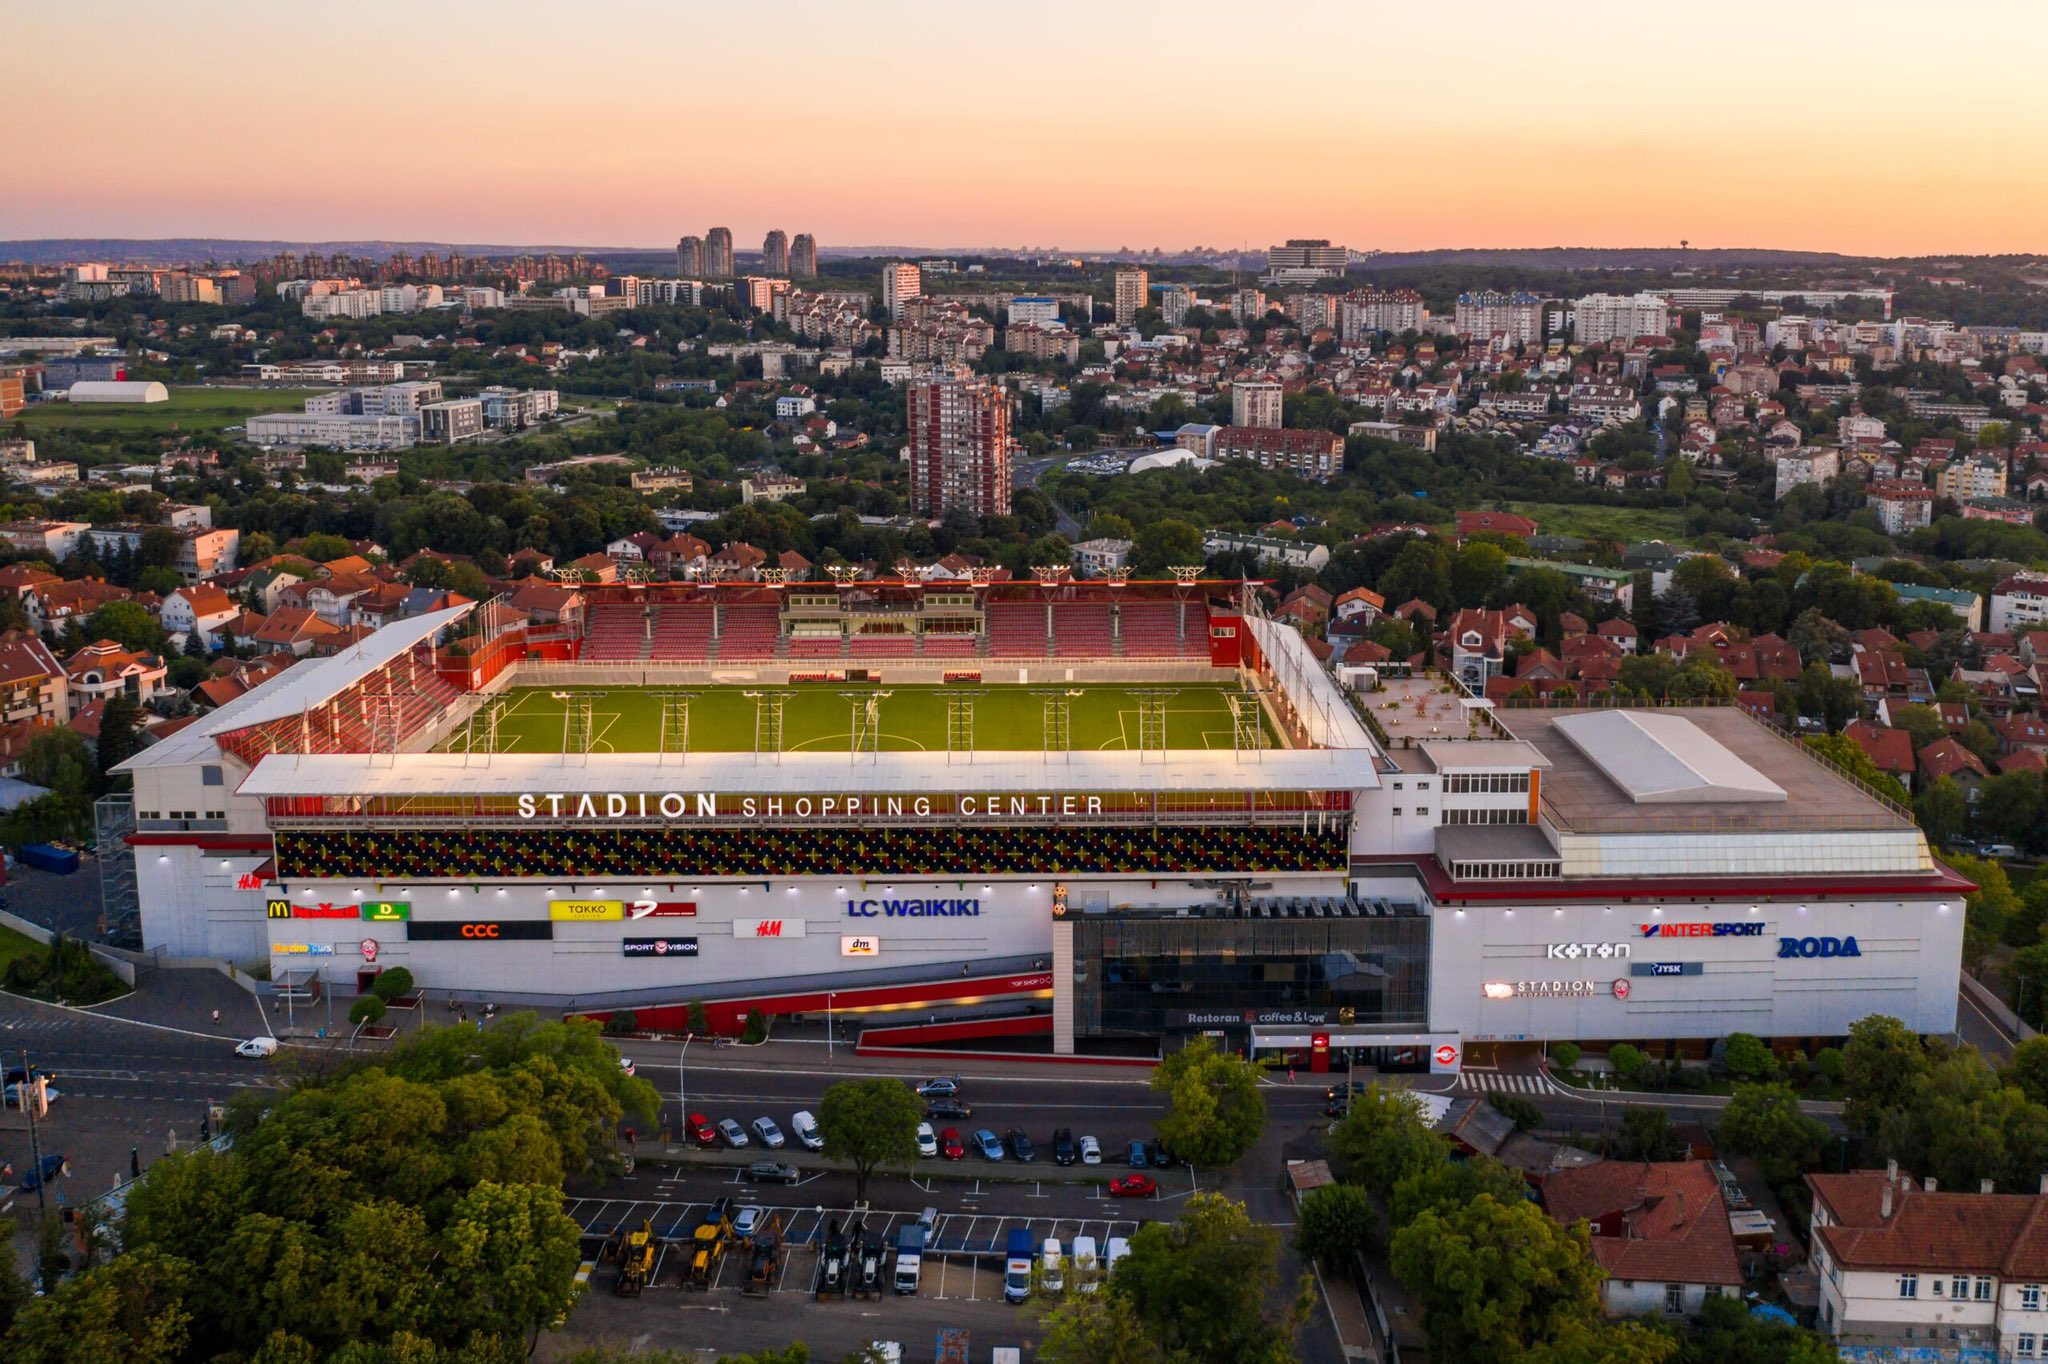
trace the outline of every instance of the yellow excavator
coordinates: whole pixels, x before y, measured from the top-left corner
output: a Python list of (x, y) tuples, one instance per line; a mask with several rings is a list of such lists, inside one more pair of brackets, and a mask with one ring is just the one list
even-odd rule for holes
[(660, 1242), (653, 1231), (650, 1220), (643, 1219), (641, 1227), (626, 1234), (620, 1248), (618, 1272), (613, 1289), (618, 1296), (638, 1296), (651, 1278)]

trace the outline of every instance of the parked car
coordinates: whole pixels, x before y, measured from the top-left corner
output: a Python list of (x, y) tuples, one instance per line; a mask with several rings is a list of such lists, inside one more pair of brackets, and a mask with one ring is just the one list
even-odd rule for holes
[(800, 1144), (808, 1150), (818, 1151), (823, 1149), (824, 1143), (818, 1123), (813, 1114), (807, 1110), (797, 1112), (792, 1119), (792, 1132)]
[(942, 1099), (927, 1104), (925, 1115), (927, 1120), (956, 1120), (971, 1117), (972, 1109), (967, 1105), (951, 1099)]
[[(36, 1093), (33, 1086), (17, 1082), (6, 1085), (4, 1091), (4, 1107), (21, 1107), (25, 1097), (32, 1102)], [(45, 1102), (54, 1103), (61, 1097), (61, 1091), (53, 1086), (47, 1086), (44, 1092)]]
[(1070, 1166), (1076, 1163), (1078, 1152), (1070, 1129), (1062, 1127), (1055, 1130), (1052, 1143), (1054, 1163), (1060, 1166)]
[(764, 1115), (755, 1119), (751, 1125), (752, 1134), (771, 1150), (781, 1149), (785, 1144), (785, 1137), (775, 1122), (770, 1118)]
[(945, 1159), (956, 1161), (964, 1159), (965, 1153), (964, 1144), (957, 1129), (952, 1127), (947, 1127), (939, 1135), (940, 1152)]
[(750, 1240), (752, 1236), (759, 1228), (765, 1217), (765, 1210), (757, 1205), (748, 1205), (739, 1209), (732, 1224), (733, 1236), (742, 1241)]
[(65, 1157), (60, 1153), (43, 1156), (40, 1165), (28, 1171), (23, 1177), (18, 1187), (20, 1192), (27, 1193), (35, 1192), (45, 1184), (69, 1173)]
[(1985, 843), (1980, 846), (1980, 856), (1988, 858), (2013, 858), (2018, 856), (2018, 850), (2014, 844), (2002, 843)]
[(275, 1037), (266, 1036), (247, 1039), (238, 1043), (235, 1048), (235, 1054), (244, 1058), (264, 1059), (274, 1055), (278, 1046), (278, 1041)]
[(984, 1128), (976, 1131), (974, 1138), (979, 1154), (986, 1160), (999, 1163), (1004, 1157), (1004, 1146), (992, 1130)]
[(1350, 1096), (1363, 1096), (1371, 1087), (1372, 1082), (1355, 1080), (1346, 1085), (1341, 1083), (1328, 1087), (1325, 1092), (1325, 1102), (1342, 1102), (1347, 1096), (1347, 1091)]
[(1011, 1128), (1006, 1131), (1004, 1141), (1009, 1154), (1020, 1163), (1028, 1163), (1034, 1161), (1036, 1156), (1035, 1148), (1028, 1136), (1019, 1128)]
[(748, 1138), (745, 1132), (735, 1120), (729, 1118), (720, 1120), (717, 1124), (718, 1133), (731, 1148), (742, 1148), (748, 1145)]
[(935, 1077), (920, 1082), (916, 1087), (916, 1092), (927, 1100), (956, 1097), (959, 1092), (960, 1085), (957, 1077)]
[(1147, 1168), (1148, 1162), (1146, 1143), (1141, 1140), (1134, 1140), (1129, 1143), (1128, 1150), (1128, 1165), (1134, 1170)]
[(1135, 1173), (1111, 1179), (1108, 1190), (1111, 1197), (1150, 1197), (1157, 1193), (1157, 1182), (1149, 1175)]
[(1100, 1144), (1097, 1138), (1091, 1135), (1083, 1135), (1079, 1140), (1079, 1151), (1081, 1163), (1085, 1165), (1098, 1165), (1102, 1163), (1102, 1153)]
[(715, 1145), (719, 1135), (706, 1116), (700, 1113), (687, 1114), (684, 1123), (685, 1131), (690, 1141), (701, 1148), (708, 1148)]
[(801, 1175), (797, 1168), (785, 1162), (769, 1161), (756, 1161), (745, 1169), (745, 1177), (750, 1182), (776, 1182), (793, 1185), (799, 1182)]
[(936, 1157), (938, 1150), (938, 1141), (934, 1130), (929, 1122), (920, 1122), (916, 1130), (916, 1140), (919, 1157)]
[(1178, 1158), (1163, 1141), (1155, 1139), (1148, 1145), (1148, 1159), (1152, 1168), (1161, 1169), (1170, 1169), (1181, 1163)]

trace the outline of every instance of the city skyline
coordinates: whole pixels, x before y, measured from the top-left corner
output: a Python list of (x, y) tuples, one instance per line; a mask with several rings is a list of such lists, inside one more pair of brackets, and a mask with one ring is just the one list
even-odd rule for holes
[[(313, 15), (241, 0), (214, 0), (195, 18), (130, 4), (22, 13), (0, 65), (1, 109), (62, 112), (62, 135), (22, 139), (0, 214), (0, 238), (218, 236), (665, 244), (717, 221), (749, 248), (769, 229), (811, 230), (822, 243), (969, 247), (1032, 243), (1074, 251), (1249, 247), (1303, 234), (1378, 249), (1539, 246), (1780, 248), (1880, 255), (2027, 252), (2048, 209), (2048, 173), (2000, 155), (1995, 137), (1959, 137), (1954, 118), (1898, 90), (1970, 89), (1977, 132), (2026, 117), (2025, 45), (1984, 45), (1978, 25), (1916, 26), (1906, 6), (1726, 7), (1710, 22), (1644, 18), (1608, 4), (1557, 15), (1484, 4), (1463, 45), (1428, 11), (1313, 4), (1256, 31), (1280, 43), (1314, 33), (1317, 50), (1370, 55), (1364, 67), (1289, 68), (1287, 99), (1234, 99), (1236, 12), (1141, 2), (1106, 13), (1057, 0), (1020, 17), (889, 0), (852, 11), (802, 3), (783, 12), (802, 43), (774, 89), (743, 64), (704, 63), (634, 80), (599, 62), (551, 65), (545, 95), (526, 92), (498, 47), (429, 66), (371, 42), (343, 80), (310, 65), (329, 40)], [(1093, 50), (1143, 53), (1131, 101), (1054, 97), (1020, 126), (973, 54), (1001, 50), (1007, 70), (1053, 76)], [(629, 37), (633, 49), (715, 51), (745, 38), (740, 12), (615, 0), (584, 17), (590, 38)], [(454, 0), (436, 10), (450, 36), (560, 23), (555, 10)], [(417, 15), (371, 3), (362, 33), (410, 32)], [(1828, 53), (1826, 73), (1807, 81), (1763, 53)], [(804, 82), (854, 82), (822, 120)], [(80, 69), (47, 53), (92, 50), (93, 98), (80, 99)], [(359, 167), (347, 148), (380, 147), (376, 165)], [(248, 59), (221, 62), (223, 42)]]

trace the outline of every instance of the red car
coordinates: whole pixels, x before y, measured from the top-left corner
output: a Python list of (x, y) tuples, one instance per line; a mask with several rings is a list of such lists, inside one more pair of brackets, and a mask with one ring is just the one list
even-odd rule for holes
[(685, 1129), (690, 1140), (699, 1147), (709, 1148), (716, 1144), (717, 1134), (707, 1118), (703, 1114), (692, 1113), (685, 1118)]
[(964, 1144), (957, 1129), (949, 1127), (941, 1132), (939, 1139), (940, 1153), (945, 1159), (957, 1161), (964, 1159), (965, 1151)]
[(1157, 1185), (1153, 1178), (1144, 1174), (1132, 1174), (1111, 1179), (1108, 1190), (1111, 1197), (1150, 1197), (1156, 1193)]

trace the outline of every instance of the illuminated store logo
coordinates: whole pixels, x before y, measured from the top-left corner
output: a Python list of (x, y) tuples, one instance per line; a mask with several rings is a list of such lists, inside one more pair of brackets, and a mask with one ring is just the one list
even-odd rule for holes
[(1777, 958), (1814, 958), (1861, 957), (1860, 948), (1855, 937), (1780, 937)]
[(1639, 926), (1642, 937), (1751, 937), (1764, 935), (1766, 926), (1763, 922), (1687, 922), (1683, 923), (1646, 923)]
[(1629, 943), (1600, 942), (1589, 943), (1553, 943), (1546, 946), (1546, 959), (1576, 959), (1583, 957), (1604, 959), (1629, 957), (1631, 950)]
[(1489, 1000), (1505, 1000), (1517, 998), (1588, 998), (1598, 994), (1600, 986), (1592, 980), (1523, 980), (1510, 982), (1497, 981), (1487, 982), (1482, 985), (1482, 995)]

